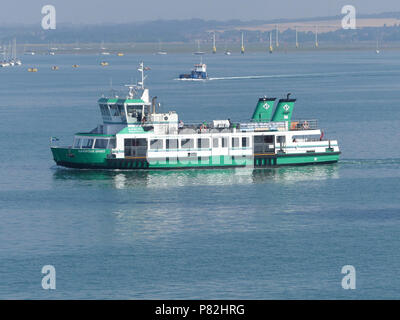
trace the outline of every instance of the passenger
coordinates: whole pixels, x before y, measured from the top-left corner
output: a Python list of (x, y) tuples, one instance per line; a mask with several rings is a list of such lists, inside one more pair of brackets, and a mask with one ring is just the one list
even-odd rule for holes
[(181, 120), (180, 120), (178, 125), (179, 129), (182, 129), (184, 126), (184, 122)]

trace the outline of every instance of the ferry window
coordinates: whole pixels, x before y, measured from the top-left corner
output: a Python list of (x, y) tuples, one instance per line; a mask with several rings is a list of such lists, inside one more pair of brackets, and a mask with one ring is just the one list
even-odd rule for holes
[(120, 113), (118, 107), (119, 106), (113, 105), (108, 106), (110, 107), (111, 115), (115, 117), (118, 116), (120, 116)]
[(285, 143), (286, 141), (286, 137), (284, 136), (278, 136), (277, 138), (277, 142), (280, 143)]
[(178, 149), (178, 140), (176, 139), (166, 139), (166, 149)]
[(181, 142), (181, 148), (187, 149), (194, 148), (194, 140), (192, 139), (182, 139)]
[(219, 139), (217, 138), (213, 138), (213, 148), (218, 148), (219, 146)]
[(107, 105), (103, 104), (100, 105), (101, 113), (104, 117), (105, 116), (109, 117), (110, 115), (110, 113)]
[(103, 149), (107, 148), (108, 139), (96, 139), (95, 143), (94, 148), (99, 149)]
[(118, 109), (121, 116), (125, 117), (125, 110), (123, 105), (118, 105)]
[(82, 144), (82, 148), (88, 148), (88, 149), (92, 148), (94, 140), (95, 139), (83, 139)]
[(158, 139), (154, 140), (150, 140), (150, 149), (163, 149), (163, 140), (161, 139)]
[(81, 139), (76, 139), (73, 147), (76, 148), (80, 148)]
[(242, 137), (242, 147), (249, 147), (250, 143), (249, 145), (249, 138), (247, 137)]
[(127, 112), (129, 117), (140, 122), (142, 119), (142, 106), (128, 106), (127, 108)]
[(235, 148), (239, 147), (239, 138), (232, 138), (232, 148)]
[(201, 138), (199, 138), (198, 140), (197, 138), (198, 146), (199, 149), (208, 148), (210, 147), (209, 139)]
[(228, 146), (228, 138), (224, 137), (221, 139), (222, 144), (222, 148), (227, 148)]
[(111, 149), (116, 148), (116, 140), (117, 139), (113, 138), (111, 139), (110, 139), (108, 148)]

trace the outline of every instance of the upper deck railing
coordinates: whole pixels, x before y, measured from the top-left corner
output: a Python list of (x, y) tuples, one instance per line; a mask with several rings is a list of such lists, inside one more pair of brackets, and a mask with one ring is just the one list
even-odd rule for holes
[(318, 125), (317, 120), (313, 119), (309, 120), (295, 120), (288, 122), (283, 121), (281, 122), (231, 122), (229, 126), (223, 127), (219, 127), (213, 126), (213, 123), (204, 122), (200, 123), (198, 122), (196, 123), (192, 122), (183, 124), (181, 123), (178, 130), (180, 134), (189, 133), (211, 133), (226, 132), (226, 133), (239, 131), (244, 132), (252, 132), (275, 131), (284, 131), (288, 130), (293, 131), (309, 130), (313, 130), (318, 129)]

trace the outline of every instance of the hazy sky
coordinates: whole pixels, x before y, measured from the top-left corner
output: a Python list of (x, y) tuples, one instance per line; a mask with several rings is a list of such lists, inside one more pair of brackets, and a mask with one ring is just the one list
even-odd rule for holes
[(247, 20), (256, 19), (295, 18), (299, 17), (330, 16), (339, 14), (343, 5), (350, 4), (354, 5), (359, 13), (377, 13), (395, 11), (400, 11), (400, 0), (394, 0), (140, 0), (48, 0), (44, 1), (38, 0), (1, 0), (0, 24), (25, 24), (40, 23), (42, 18), (41, 9), (43, 5), (50, 4), (55, 5), (57, 16), (57, 23), (108, 23), (117, 22), (122, 23), (147, 20), (164, 19), (185, 19), (196, 18), (222, 20), (236, 19)]

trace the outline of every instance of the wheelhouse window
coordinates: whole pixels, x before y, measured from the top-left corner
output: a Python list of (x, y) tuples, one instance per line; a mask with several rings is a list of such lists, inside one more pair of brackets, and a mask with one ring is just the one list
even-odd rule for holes
[(210, 143), (209, 139), (202, 138), (198, 138), (200, 139), (197, 139), (198, 147), (200, 149), (210, 148)]
[(125, 117), (125, 110), (124, 105), (118, 105), (117, 108), (118, 106), (118, 110), (121, 116), (124, 117)]
[(178, 149), (178, 139), (166, 139), (166, 149)]
[(111, 138), (109, 142), (109, 144), (108, 148), (111, 149), (117, 148), (116, 147), (116, 140), (115, 138)]
[(163, 149), (163, 140), (161, 139), (157, 139), (153, 140), (150, 140), (150, 149), (155, 150), (159, 149)]
[(82, 140), (82, 144), (81, 148), (87, 149), (91, 149), (93, 146), (94, 139), (84, 139)]
[(82, 139), (77, 138), (79, 139), (75, 139), (74, 145), (73, 148), (80, 148), (81, 140)]
[(116, 105), (109, 105), (110, 110), (111, 114), (111, 116), (115, 117), (119, 117), (120, 116), (120, 112), (118, 106)]
[(141, 122), (142, 121), (143, 111), (143, 106), (141, 105), (137, 105), (133, 106), (127, 106), (127, 108), (128, 120), (137, 122)]
[(194, 139), (182, 139), (181, 142), (181, 148), (184, 149), (193, 149), (194, 147)]
[(102, 139), (97, 138), (95, 142), (94, 148), (97, 149), (105, 149), (107, 148), (108, 140), (110, 139)]
[(105, 104), (101, 104), (100, 107), (102, 116), (105, 117), (110, 117), (110, 112), (108, 106)]

